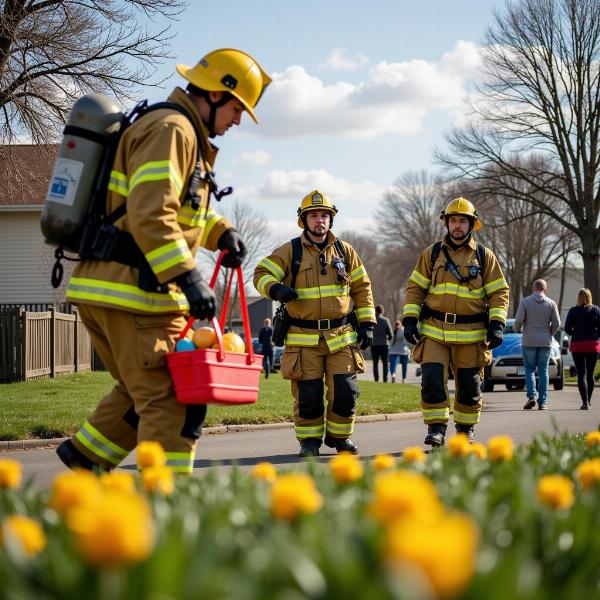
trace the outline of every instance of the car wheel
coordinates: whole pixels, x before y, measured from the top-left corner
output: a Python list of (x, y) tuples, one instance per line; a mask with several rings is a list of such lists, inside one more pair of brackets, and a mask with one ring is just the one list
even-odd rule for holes
[(485, 392), (493, 392), (494, 388), (494, 383), (491, 382), (487, 380), (484, 380), (482, 384), (482, 391)]

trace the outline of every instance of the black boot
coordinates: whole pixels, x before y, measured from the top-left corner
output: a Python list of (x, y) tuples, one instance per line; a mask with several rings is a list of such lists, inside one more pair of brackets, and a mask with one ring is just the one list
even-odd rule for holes
[(299, 457), (310, 457), (319, 456), (319, 449), (321, 445), (321, 440), (316, 438), (308, 438), (300, 441), (300, 448)]
[(445, 441), (446, 426), (447, 425), (443, 424), (436, 423), (428, 425), (428, 432), (424, 440), (424, 444), (433, 446), (435, 447), (444, 445)]
[(102, 467), (85, 456), (76, 448), (70, 439), (68, 439), (60, 444), (56, 449), (56, 452), (61, 461), (70, 469), (80, 468), (92, 471), (102, 470)]
[(475, 443), (474, 434), (474, 426), (465, 424), (456, 424), (456, 433), (463, 433), (467, 435), (469, 443), (471, 444)]
[(358, 454), (358, 448), (350, 438), (334, 438), (328, 435), (325, 436), (324, 442), (327, 447), (335, 448), (338, 453), (343, 452), (347, 452), (353, 454)]

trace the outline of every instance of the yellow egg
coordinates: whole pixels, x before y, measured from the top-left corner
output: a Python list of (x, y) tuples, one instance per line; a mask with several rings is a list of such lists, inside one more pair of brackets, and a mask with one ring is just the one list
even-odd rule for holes
[(194, 331), (193, 338), (193, 342), (196, 348), (210, 348), (217, 340), (215, 331), (210, 327), (201, 327)]
[[(230, 352), (234, 352), (245, 353), (245, 345), (243, 339), (237, 334), (233, 332), (230, 332), (223, 335), (223, 347), (224, 351)], [(218, 343), (214, 343), (212, 347), (215, 349), (219, 349)]]

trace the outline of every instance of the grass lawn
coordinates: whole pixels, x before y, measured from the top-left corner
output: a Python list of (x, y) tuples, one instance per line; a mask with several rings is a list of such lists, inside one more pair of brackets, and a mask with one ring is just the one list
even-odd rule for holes
[[(103, 395), (111, 389), (114, 381), (107, 372), (91, 372), (61, 376), (54, 379), (41, 379), (11, 384), (3, 384), (0, 388), (0, 440), (62, 437), (73, 434), (91, 413)], [(211, 406), (208, 411), (206, 425), (265, 423), (292, 421), (292, 401), (289, 381), (283, 380), (278, 372), (266, 380), (261, 376), (259, 398), (256, 404), (236, 406)], [(361, 394), (357, 409), (357, 415), (408, 412), (419, 410), (419, 386), (398, 384), (387, 385), (366, 381), (360, 383)]]

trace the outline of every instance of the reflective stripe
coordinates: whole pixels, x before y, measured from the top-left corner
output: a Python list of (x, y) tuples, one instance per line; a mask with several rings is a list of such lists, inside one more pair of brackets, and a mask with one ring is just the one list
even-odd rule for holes
[(502, 308), (490, 308), (489, 311), (489, 318), (492, 319), (496, 319), (505, 322), (507, 317), (507, 310), (506, 310)]
[(352, 282), (356, 281), (361, 278), (366, 274), (366, 271), (363, 265), (362, 265), (351, 271), (350, 275)]
[(150, 265), (154, 273), (158, 274), (168, 269), (172, 266), (193, 258), (185, 239), (180, 238), (155, 249), (150, 252), (145, 254), (146, 259)]
[(270, 299), (270, 296), (265, 291), (265, 286), (269, 283), (280, 283), (276, 278), (269, 274), (265, 274), (259, 279), (257, 283), (256, 288), (259, 293), (265, 297)]
[(190, 473), (193, 471), (194, 453), (192, 452), (165, 452), (167, 460), (166, 465), (176, 472), (186, 473)]
[(285, 345), (308, 346), (317, 346), (319, 343), (319, 334), (310, 334), (288, 333), (285, 339)]
[(375, 321), (375, 309), (372, 307), (364, 307), (360, 308), (356, 308), (355, 311), (358, 320), (370, 320)]
[(262, 267), (269, 271), (271, 274), (277, 278), (278, 282), (281, 282), (283, 279), (285, 274), (282, 268), (277, 264), (273, 261), (268, 258), (264, 258), (258, 263), (257, 267)]
[(462, 286), (448, 282), (446, 283), (442, 283), (429, 288), (429, 293), (437, 295), (452, 295), (464, 298), (473, 299), (480, 299), (484, 298), (484, 289), (482, 288), (471, 289), (466, 286)]
[(75, 436), (78, 441), (94, 454), (117, 466), (122, 460), (128, 456), (129, 452), (122, 448), (112, 442), (102, 434), (86, 420), (81, 428)]
[(349, 296), (349, 286), (341, 285), (329, 285), (327, 286), (309, 288), (297, 288), (296, 290), (298, 294), (298, 299), (313, 299), (331, 297)]
[(410, 280), (411, 280), (424, 289), (428, 289), (432, 281), (421, 274), (415, 269), (410, 276)]
[(408, 316), (414, 316), (418, 318), (420, 315), (421, 310), (421, 306), (416, 304), (405, 304), (403, 308), (403, 317)]
[(71, 300), (94, 301), (120, 307), (125, 307), (152, 313), (180, 312), (188, 310), (189, 306), (184, 294), (176, 292), (161, 293), (147, 292), (133, 285), (76, 277), (71, 277), (67, 291), (67, 298)]
[(357, 342), (357, 333), (354, 331), (349, 331), (342, 334), (326, 340), (326, 342), (330, 352), (338, 351), (342, 348)]
[(484, 285), (484, 291), (486, 295), (488, 295), (497, 290), (509, 287), (505, 279), (502, 277)]
[(193, 207), (186, 204), (187, 205), (182, 205), (178, 211), (177, 218), (177, 222), (192, 227), (205, 227), (206, 222), (203, 208), (195, 209)]
[(212, 208), (208, 210), (206, 217), (206, 223), (205, 227), (200, 244), (204, 247), (209, 236), (216, 224), (220, 222), (223, 218)]
[(108, 189), (121, 195), (127, 197), (129, 192), (128, 183), (126, 175), (118, 171), (112, 170), (110, 174), (110, 177), (108, 185)]
[(460, 424), (465, 424), (470, 425), (479, 423), (480, 419), (480, 412), (474, 413), (465, 413), (457, 411), (455, 407), (454, 412), (454, 419), (455, 423)]
[(428, 409), (423, 408), (422, 411), (423, 418), (426, 423), (432, 421), (437, 421), (442, 420), (447, 421), (449, 418), (449, 406), (444, 408)]
[(316, 437), (317, 438), (322, 438), (324, 431), (324, 423), (319, 425), (311, 426), (308, 427), (295, 425), (295, 434), (297, 439), (303, 439)]
[(326, 428), (326, 432), (336, 435), (344, 435), (348, 436), (352, 434), (354, 429), (354, 422), (346, 423), (336, 423), (331, 421), (327, 421)]
[(168, 180), (174, 185), (176, 193), (179, 196), (183, 187), (181, 175), (169, 159), (160, 161), (151, 161), (140, 166), (132, 175), (129, 182), (129, 193), (131, 193), (136, 187), (142, 183), (152, 181)]
[(474, 343), (486, 340), (486, 329), (468, 330), (464, 331), (456, 330), (446, 330), (435, 327), (426, 323), (422, 323), (420, 330), (423, 335), (441, 341), (453, 343)]

